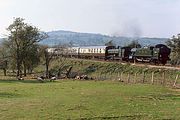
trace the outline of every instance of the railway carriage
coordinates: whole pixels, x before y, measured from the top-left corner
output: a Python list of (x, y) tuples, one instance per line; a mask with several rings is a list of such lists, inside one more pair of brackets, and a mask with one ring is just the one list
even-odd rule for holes
[(100, 58), (100, 59), (105, 57), (106, 51), (106, 47), (108, 46), (86, 46), (84, 47), (80, 47), (79, 50), (79, 56), (82, 58)]
[(79, 53), (80, 47), (70, 47), (69, 50), (69, 55), (72, 57), (79, 57)]

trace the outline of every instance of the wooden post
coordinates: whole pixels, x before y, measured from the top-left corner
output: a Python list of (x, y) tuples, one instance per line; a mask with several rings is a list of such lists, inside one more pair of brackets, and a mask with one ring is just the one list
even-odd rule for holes
[(102, 80), (100, 71), (98, 74), (98, 80)]
[(123, 72), (121, 72), (120, 79), (119, 81), (123, 82), (121, 81), (123, 81), (122, 76), (123, 78)]
[(136, 57), (134, 57), (134, 64), (136, 64)]
[(137, 72), (135, 72), (134, 83), (136, 83), (137, 76)]
[(173, 87), (176, 87), (176, 85), (179, 75), (177, 73), (176, 78), (174, 82)]
[(106, 80), (107, 79), (106, 74), (105, 72), (103, 79), (104, 80)]
[(110, 73), (110, 78), (113, 82), (114, 80), (113, 73)]
[(130, 83), (130, 73), (128, 73), (128, 77), (127, 82)]
[(163, 73), (162, 77), (163, 75), (163, 85), (167, 84), (166, 83), (165, 75), (165, 71), (163, 71), (162, 75)]
[(144, 84), (145, 80), (145, 71), (143, 71), (143, 79), (142, 81)]
[(108, 79), (108, 80), (112, 80), (111, 77), (112, 79), (112, 74), (110, 73), (109, 72)]
[(108, 72), (106, 75), (106, 79), (109, 80), (110, 76), (110, 74)]
[(120, 79), (120, 75), (118, 71), (117, 79), (119, 82)]
[(154, 72), (153, 70), (151, 80), (151, 84), (154, 84)]

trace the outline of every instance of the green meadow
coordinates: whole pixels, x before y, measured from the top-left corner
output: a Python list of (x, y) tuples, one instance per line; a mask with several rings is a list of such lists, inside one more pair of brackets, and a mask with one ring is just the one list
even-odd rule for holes
[(54, 82), (50, 82), (40, 83), (38, 81), (32, 80), (16, 81), (18, 80), (0, 80), (0, 119), (5, 120), (16, 119), (21, 120), (51, 120), (49, 119), (58, 120), (100, 120), (104, 119), (121, 120), (129, 120), (140, 119), (144, 120), (165, 119), (180, 120), (180, 94), (179, 90), (172, 89), (161, 86), (142, 84), (125, 84), (120, 82), (110, 81), (85, 81), (63, 80), (58, 80)]

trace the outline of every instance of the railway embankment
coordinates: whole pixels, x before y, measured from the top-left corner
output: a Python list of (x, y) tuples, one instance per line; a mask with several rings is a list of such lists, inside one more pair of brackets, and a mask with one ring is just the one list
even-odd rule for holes
[[(110, 80), (117, 81), (130, 84), (140, 84), (138, 83), (146, 84), (150, 84), (167, 86), (179, 88), (180, 86), (180, 68), (176, 67), (168, 66), (163, 66), (157, 65), (159, 66), (147, 64), (143, 64), (135, 63), (137, 64), (131, 63), (112, 62), (108, 61), (92, 60), (76, 59), (66, 59), (66, 62), (60, 65), (60, 63), (55, 60), (52, 63), (50, 72), (52, 73), (50, 74), (55, 74), (61, 69), (62, 71), (60, 72), (65, 73), (70, 66), (71, 68), (70, 74), (72, 74), (76, 73), (86, 75), (90, 78), (93, 78), (93, 80)], [(60, 68), (65, 68), (64, 70)]]

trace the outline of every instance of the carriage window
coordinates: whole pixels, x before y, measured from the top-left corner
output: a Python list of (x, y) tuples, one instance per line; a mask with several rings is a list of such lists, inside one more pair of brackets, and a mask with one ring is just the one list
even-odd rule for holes
[(91, 49), (91, 53), (93, 53), (93, 49)]
[(105, 49), (103, 49), (103, 52), (105, 52)]

